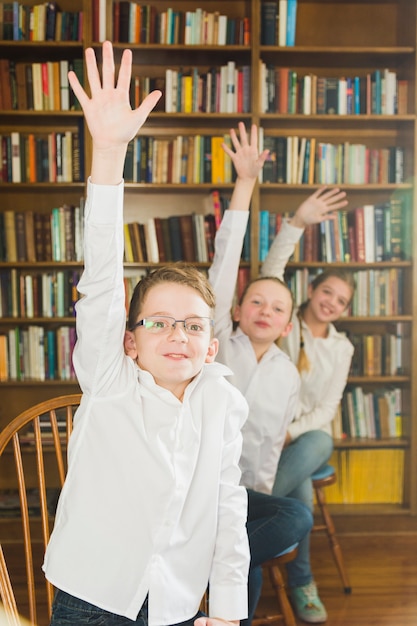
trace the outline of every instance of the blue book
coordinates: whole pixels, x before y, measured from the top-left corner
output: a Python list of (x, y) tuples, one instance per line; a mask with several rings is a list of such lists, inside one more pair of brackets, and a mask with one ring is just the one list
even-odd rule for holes
[(54, 330), (47, 330), (46, 335), (44, 346), (46, 353), (45, 365), (46, 371), (46, 379), (52, 380), (56, 378), (56, 366), (57, 362), (56, 355), (56, 334)]
[(261, 262), (264, 261), (267, 255), (269, 247), (269, 211), (261, 210), (259, 213), (259, 259)]
[(360, 101), (360, 78), (357, 76), (355, 76), (354, 81), (354, 114), (356, 115), (360, 114), (361, 110)]
[(381, 74), (381, 70), (375, 70), (371, 76), (371, 91), (372, 95), (371, 104), (371, 112), (374, 114), (381, 114), (382, 110), (382, 93)]
[(296, 30), (296, 26), (297, 4), (297, 0), (288, 0), (287, 7), (287, 19), (286, 42), (286, 46), (295, 46)]

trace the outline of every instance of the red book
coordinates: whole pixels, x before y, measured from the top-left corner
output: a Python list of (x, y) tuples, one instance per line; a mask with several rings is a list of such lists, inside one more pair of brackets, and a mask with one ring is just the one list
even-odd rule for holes
[(290, 71), (289, 68), (277, 68), (277, 76), (278, 108), (277, 113), (288, 113), (289, 89), (289, 75)]
[(159, 255), (159, 262), (165, 262), (168, 260), (166, 255), (164, 235), (162, 223), (162, 218), (155, 217), (154, 220), (158, 247)]
[(219, 191), (214, 189), (211, 193), (212, 200), (213, 204), (213, 211), (215, 220), (215, 224), (216, 230), (219, 228), (222, 220), (222, 211)]

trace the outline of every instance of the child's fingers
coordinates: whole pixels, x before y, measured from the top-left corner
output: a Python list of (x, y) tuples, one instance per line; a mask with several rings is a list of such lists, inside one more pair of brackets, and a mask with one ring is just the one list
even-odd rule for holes
[(162, 95), (162, 92), (158, 90), (154, 90), (147, 96), (145, 98), (141, 104), (134, 112), (137, 118), (138, 128), (143, 125), (150, 113), (154, 108)]
[(132, 52), (126, 48), (123, 53), (120, 67), (117, 82), (117, 88), (126, 91), (126, 93), (129, 93), (131, 79), (132, 67)]
[(74, 71), (71, 70), (68, 74), (68, 79), (69, 83), (83, 110), (84, 110), (87, 103), (88, 103), (89, 99), (83, 88), (80, 83)]

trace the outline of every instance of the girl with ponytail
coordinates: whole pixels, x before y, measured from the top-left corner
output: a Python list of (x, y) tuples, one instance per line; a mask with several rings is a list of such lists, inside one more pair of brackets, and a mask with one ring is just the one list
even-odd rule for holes
[[(293, 314), (293, 328), (290, 334), (280, 341), (280, 347), (288, 354), (300, 373), (301, 383), (298, 409), (295, 418), (289, 426), (280, 458), (272, 493), (276, 496), (288, 496), (297, 498), (313, 510), (312, 474), (328, 461), (333, 449), (331, 423), (334, 418), (345, 387), (353, 353), (353, 346), (344, 334), (337, 331), (333, 323), (344, 313), (352, 298), (355, 286), (351, 273), (340, 268), (327, 268), (312, 281), (308, 288), (308, 299), (297, 307)], [(261, 271), (262, 275), (282, 278), (287, 263), (306, 226), (334, 218), (334, 212), (346, 205), (345, 193), (336, 188), (331, 189), (324, 187), (319, 189), (299, 207), (292, 218), (283, 224), (272, 245)], [(327, 613), (318, 595), (310, 564), (309, 533), (299, 545), (297, 558), (287, 565), (288, 579), (292, 601), (297, 614), (303, 620), (310, 623), (326, 622)]]

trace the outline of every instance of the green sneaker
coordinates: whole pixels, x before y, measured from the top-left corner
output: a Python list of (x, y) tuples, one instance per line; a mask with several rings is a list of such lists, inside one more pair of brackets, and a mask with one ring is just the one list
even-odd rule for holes
[(302, 620), (308, 623), (321, 623), (327, 621), (327, 612), (318, 595), (316, 584), (312, 582), (307, 585), (296, 587), (290, 589), (290, 598), (297, 616)]

